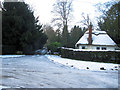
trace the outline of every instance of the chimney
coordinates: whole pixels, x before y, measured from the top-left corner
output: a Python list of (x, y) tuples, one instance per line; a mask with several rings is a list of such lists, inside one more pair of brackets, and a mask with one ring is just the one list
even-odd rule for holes
[(92, 25), (89, 25), (89, 31), (88, 44), (91, 45), (92, 45)]

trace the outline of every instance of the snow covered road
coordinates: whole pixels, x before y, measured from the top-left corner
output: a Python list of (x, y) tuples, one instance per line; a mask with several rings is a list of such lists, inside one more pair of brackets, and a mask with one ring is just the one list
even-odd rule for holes
[(114, 71), (110, 70), (106, 71), (107, 70), (99, 71), (87, 70), (74, 68), (72, 67), (66, 66), (63, 64), (57, 63), (50, 60), (49, 60), (47, 56), (31, 55), (32, 56), (15, 57), (3, 58), (2, 61), (2, 86), (10, 88), (21, 88), (19, 87), (26, 88), (117, 88), (118, 86), (118, 71)]

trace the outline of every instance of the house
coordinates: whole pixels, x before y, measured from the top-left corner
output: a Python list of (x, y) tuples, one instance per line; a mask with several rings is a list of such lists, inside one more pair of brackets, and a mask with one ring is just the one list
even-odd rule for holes
[(92, 26), (89, 26), (89, 31), (86, 31), (85, 33), (76, 44), (75, 46), (77, 49), (88, 50), (116, 50), (118, 48), (117, 45), (109, 36), (105, 31), (101, 31), (95, 30), (92, 31)]

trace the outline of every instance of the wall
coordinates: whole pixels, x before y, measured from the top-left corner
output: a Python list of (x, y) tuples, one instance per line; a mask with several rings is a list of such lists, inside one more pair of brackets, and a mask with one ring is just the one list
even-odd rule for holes
[(120, 51), (75, 51), (71, 49), (61, 49), (61, 54), (60, 52), (61, 56), (62, 57), (67, 58), (80, 60), (87, 61), (103, 62), (112, 63), (120, 63)]
[(98, 46), (100, 45), (96, 46), (84, 45), (79, 45), (79, 49), (82, 49), (82, 46), (85, 46), (86, 49), (89, 49), (98, 50), (95, 48), (100, 47), (100, 50), (102, 50), (102, 47), (106, 47), (106, 50), (115, 50), (116, 47), (112, 46)]

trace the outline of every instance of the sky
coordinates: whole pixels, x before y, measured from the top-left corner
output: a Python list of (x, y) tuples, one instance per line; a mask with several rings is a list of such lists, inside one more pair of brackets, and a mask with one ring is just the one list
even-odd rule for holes
[[(73, 13), (72, 11), (73, 18), (72, 18), (70, 23), (69, 24), (69, 28), (72, 28), (74, 25), (78, 25), (82, 27), (83, 25), (79, 22), (83, 20), (82, 15), (80, 14), (85, 13), (85, 16), (87, 16), (87, 13), (89, 15), (90, 19), (92, 22), (95, 28), (97, 28), (97, 16), (98, 18), (101, 14), (97, 9), (95, 6), (97, 3), (104, 3), (112, 0), (73, 0), (72, 6), (73, 10)], [(34, 14), (36, 17), (39, 16), (39, 20), (41, 24), (46, 25), (44, 24), (54, 25), (51, 22), (54, 16), (53, 13), (50, 12), (53, 10), (53, 4), (55, 4), (56, 0), (22, 0), (24, 1), (28, 4), (29, 4), (32, 9), (33, 11), (34, 9)]]
[[(83, 25), (79, 22), (84, 19), (81, 17), (82, 12), (83, 14), (84, 12), (86, 16), (88, 14), (90, 18), (93, 23), (94, 27), (98, 28), (97, 27), (97, 20), (96, 16), (97, 17), (101, 14), (97, 9), (95, 6), (97, 3), (104, 3), (108, 1), (111, 1), (109, 0), (73, 0), (73, 6), (72, 4), (73, 10), (73, 18), (72, 18), (70, 23), (69, 26), (70, 27), (74, 27), (72, 26), (76, 25), (82, 26)], [(53, 9), (53, 4), (57, 1), (55, 0), (25, 0), (25, 2), (29, 4), (31, 6), (35, 13), (35, 16), (39, 16), (40, 23), (43, 24), (48, 24), (52, 25), (51, 21), (54, 16), (53, 15), (51, 12)]]

